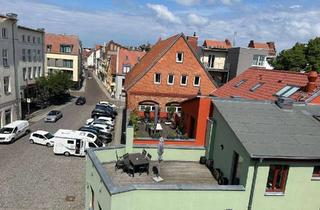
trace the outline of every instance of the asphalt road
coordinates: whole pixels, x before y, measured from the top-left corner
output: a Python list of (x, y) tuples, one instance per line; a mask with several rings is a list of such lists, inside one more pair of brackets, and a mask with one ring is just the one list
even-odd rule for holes
[[(0, 144), (0, 209), (84, 209), (85, 196), (84, 192), (85, 180), (85, 158), (77, 157), (67, 157), (54, 155), (52, 148), (40, 145), (32, 144), (28, 143), (29, 135), (21, 138), (11, 144)], [(61, 109), (64, 117), (55, 123), (44, 123), (43, 119), (36, 122), (31, 125), (31, 130), (35, 131), (39, 129), (49, 131), (53, 133), (61, 128), (68, 129), (77, 129), (83, 125), (86, 119), (90, 117), (91, 110), (99, 100), (106, 100), (106, 96), (101, 90), (94, 79), (87, 80), (85, 92), (76, 94), (85, 96), (87, 100), (86, 104), (82, 106), (77, 106), (71, 103)]]

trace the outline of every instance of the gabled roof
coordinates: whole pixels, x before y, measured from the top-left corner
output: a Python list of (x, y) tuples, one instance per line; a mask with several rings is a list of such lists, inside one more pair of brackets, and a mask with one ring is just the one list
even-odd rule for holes
[(269, 55), (274, 55), (272, 56), (276, 55), (276, 50), (274, 42), (265, 42), (267, 43), (256, 42), (253, 40), (251, 40), (248, 45), (249, 48), (262, 49), (268, 50)]
[(116, 74), (121, 74), (125, 73), (121, 70), (123, 70), (123, 66), (130, 66), (132, 69), (139, 61), (146, 53), (146, 52), (134, 50), (129, 50), (125, 48), (120, 48), (119, 51), (118, 66), (119, 68), (117, 73), (115, 68), (114, 71), (111, 73)]
[(214, 112), (218, 111), (222, 116), (230, 128), (248, 153), (251, 158), (257, 158), (298, 159), (308, 159), (313, 160), (315, 159), (320, 160), (320, 122), (315, 119), (312, 115), (320, 115), (320, 106), (314, 105), (294, 105), (291, 110), (283, 110), (273, 103), (269, 101), (228, 100), (224, 100), (214, 99)]
[(126, 76), (125, 85), (125, 89), (127, 90), (134, 84), (139, 80), (140, 80), (143, 75), (160, 59), (183, 34), (182, 33), (170, 37), (164, 40), (160, 40), (152, 47), (148, 53), (144, 55), (140, 61)]
[[(311, 97), (317, 92), (319, 91), (320, 85), (320, 76), (318, 75), (316, 82), (317, 88), (311, 93), (305, 92), (305, 87), (308, 82), (308, 74), (289, 71), (273, 70), (268, 70), (256, 68), (249, 68), (238, 76), (233, 79), (212, 93), (212, 95), (223, 98), (238, 97), (247, 99), (268, 100), (276, 100), (276, 93), (278, 92), (287, 86), (295, 86), (299, 88), (298, 90), (291, 95), (289, 97), (297, 101), (307, 101)], [(256, 88), (253, 92), (251, 89), (260, 83), (261, 86)]]
[(49, 33), (45, 33), (45, 45), (50, 45), (52, 46), (50, 54), (51, 53), (61, 53), (60, 50), (60, 45), (64, 45), (62, 44), (68, 45), (72, 45), (72, 52), (68, 54), (78, 55), (80, 46), (80, 41), (78, 37), (79, 36), (73, 35), (55, 34)]
[(224, 40), (226, 41), (210, 40), (205, 40), (203, 44), (203, 47), (210, 48), (216, 48), (227, 49), (232, 47), (232, 46), (229, 40), (227, 39)]

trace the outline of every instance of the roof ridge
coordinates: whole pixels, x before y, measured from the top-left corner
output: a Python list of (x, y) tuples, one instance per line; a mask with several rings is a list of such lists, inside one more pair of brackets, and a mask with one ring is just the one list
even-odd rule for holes
[[(287, 70), (275, 69), (268, 69), (256, 67), (251, 67), (247, 69), (256, 70), (270, 72), (275, 72), (288, 73), (293, 74), (304, 75), (308, 75), (308, 72), (299, 72)], [(320, 76), (319, 74), (318, 76)]]

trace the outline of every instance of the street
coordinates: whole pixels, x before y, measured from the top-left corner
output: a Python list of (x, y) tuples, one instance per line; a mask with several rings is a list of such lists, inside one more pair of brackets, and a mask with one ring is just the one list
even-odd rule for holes
[[(10, 144), (0, 144), (0, 209), (4, 208), (15, 209), (84, 209), (85, 163), (85, 158), (77, 157), (67, 157), (54, 155), (52, 149), (45, 146), (28, 143), (29, 135), (27, 135)], [(82, 106), (75, 106), (74, 101), (61, 108), (64, 117), (55, 123), (45, 123), (43, 119), (31, 124), (31, 131), (44, 130), (54, 133), (61, 128), (78, 130), (90, 116), (92, 109), (97, 102), (101, 100), (107, 100), (106, 96), (101, 90), (94, 79), (87, 79), (85, 92), (76, 94), (85, 96), (87, 100), (86, 104)]]

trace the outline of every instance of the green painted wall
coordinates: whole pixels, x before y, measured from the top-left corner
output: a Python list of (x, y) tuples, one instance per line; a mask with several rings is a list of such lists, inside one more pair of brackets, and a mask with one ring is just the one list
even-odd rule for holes
[(116, 159), (116, 149), (117, 151), (118, 156), (121, 156), (126, 153), (126, 149), (123, 147), (124, 148), (111, 149), (101, 150), (95, 151), (95, 153), (97, 157), (102, 163), (106, 162), (115, 161)]
[(271, 162), (261, 165), (258, 170), (256, 190), (255, 191), (253, 206), (253, 209), (266, 210), (281, 210), (285, 209), (292, 210), (319, 210), (320, 206), (320, 201), (319, 197), (320, 193), (320, 181), (312, 181), (311, 179), (312, 177), (313, 167), (316, 163), (289, 163), (283, 162), (283, 164), (289, 165), (289, 169), (286, 186), (285, 190), (284, 195), (265, 195), (265, 191), (269, 169), (269, 164), (273, 164)]
[[(214, 109), (214, 114), (213, 114), (216, 124), (215, 134), (212, 131), (212, 135), (215, 135), (215, 141), (214, 150), (212, 159), (214, 160), (214, 167), (219, 169), (223, 172), (224, 176), (228, 178), (230, 183), (231, 179), (233, 156), (235, 150), (243, 159), (240, 170), (240, 184), (246, 187), (247, 174), (248, 168), (250, 164), (250, 158), (248, 154), (241, 144), (238, 140), (234, 133), (218, 111), (217, 109)], [(223, 149), (221, 148), (223, 145)]]

